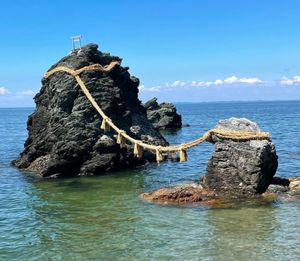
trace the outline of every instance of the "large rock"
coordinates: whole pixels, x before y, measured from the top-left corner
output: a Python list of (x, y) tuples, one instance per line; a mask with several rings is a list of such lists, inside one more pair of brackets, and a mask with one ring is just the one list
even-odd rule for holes
[(175, 106), (171, 103), (164, 103), (158, 104), (157, 99), (158, 98), (152, 98), (152, 99), (145, 103), (144, 106), (146, 108), (147, 112), (147, 116), (149, 120), (153, 125), (156, 129), (162, 129), (181, 128), (182, 126), (182, 120), (181, 115), (178, 114)]
[[(43, 176), (67, 176), (100, 174), (106, 171), (135, 166), (156, 159), (151, 153), (147, 153), (139, 160), (133, 156), (132, 145), (122, 149), (116, 142), (116, 134), (112, 132), (104, 133), (100, 128), (102, 120), (80, 89), (73, 76), (63, 72), (58, 72), (47, 79), (43, 79), (41, 90), (35, 97), (36, 108), (33, 114), (28, 118), (28, 126), (29, 136), (25, 143), (25, 148), (18, 159), (12, 163), (20, 168), (38, 172)], [(138, 99), (138, 90), (139, 80), (128, 73), (128, 68), (116, 66), (111, 72), (107, 73), (96, 71), (85, 72), (81, 74), (82, 80), (105, 113), (112, 119), (114, 123), (133, 137), (140, 139), (148, 143), (159, 145), (167, 145), (166, 141), (147, 119), (146, 111)], [(59, 66), (65, 66), (76, 69), (93, 64), (98, 63), (104, 66), (113, 61), (122, 61), (119, 57), (112, 56), (107, 53), (103, 53), (97, 50), (98, 46), (94, 44), (90, 44), (63, 58), (49, 69)]]
[[(244, 195), (249, 195), (260, 194), (266, 191), (276, 172), (278, 164), (276, 152), (274, 144), (268, 140), (235, 141), (231, 140), (223, 140), (213, 135), (212, 140), (215, 144), (214, 152), (208, 163), (206, 172), (202, 180), (203, 186), (208, 189), (214, 190), (219, 193), (224, 193)], [(227, 130), (233, 130), (255, 132), (260, 131), (257, 124), (246, 119), (229, 118), (229, 119), (220, 121), (216, 127)]]

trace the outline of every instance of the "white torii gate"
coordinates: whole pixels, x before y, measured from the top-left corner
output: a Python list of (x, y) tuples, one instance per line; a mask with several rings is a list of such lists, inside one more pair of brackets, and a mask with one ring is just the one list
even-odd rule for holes
[[(81, 40), (82, 36), (80, 35), (75, 35), (77, 36), (73, 36), (71, 37), (72, 41), (72, 51), (77, 50), (75, 49), (80, 49), (81, 47)], [(76, 48), (76, 44), (78, 44), (78, 48)]]

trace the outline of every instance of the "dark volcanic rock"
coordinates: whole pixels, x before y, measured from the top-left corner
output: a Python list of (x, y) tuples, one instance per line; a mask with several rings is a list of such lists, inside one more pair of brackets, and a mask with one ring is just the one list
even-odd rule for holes
[[(18, 159), (12, 163), (20, 168), (38, 172), (43, 176), (67, 176), (100, 174), (106, 171), (135, 166), (156, 159), (151, 153), (145, 153), (142, 159), (138, 160), (133, 156), (132, 145), (122, 149), (116, 142), (116, 132), (104, 133), (100, 128), (102, 120), (80, 89), (73, 76), (63, 72), (59, 72), (43, 80), (41, 90), (35, 97), (36, 109), (28, 120), (28, 126), (29, 136), (25, 143), (25, 148)], [(145, 109), (138, 99), (138, 90), (139, 80), (128, 73), (128, 69), (117, 65), (111, 72), (107, 73), (96, 71), (83, 72), (80, 76), (99, 105), (118, 127), (124, 130), (133, 137), (137, 138), (149, 143), (159, 145), (167, 145), (166, 141), (154, 128), (147, 118)], [(59, 66), (65, 66), (77, 69), (92, 64), (99, 63), (104, 66), (113, 61), (122, 61), (119, 57), (112, 56), (107, 53), (103, 53), (97, 50), (98, 46), (94, 44), (90, 44), (65, 57), (49, 69)]]
[(144, 106), (146, 108), (147, 112), (147, 116), (149, 120), (153, 125), (155, 128), (160, 129), (181, 128), (182, 126), (182, 122), (181, 115), (178, 114), (175, 106), (171, 103), (164, 103), (158, 104), (157, 99), (158, 98), (152, 98), (152, 99), (145, 103)]
[[(214, 136), (211, 138), (215, 144), (214, 152), (208, 163), (206, 172), (202, 180), (204, 188), (212, 189), (217, 192), (244, 195), (249, 195), (260, 194), (266, 191), (276, 172), (278, 164), (275, 146), (268, 140), (235, 141), (231, 140), (222, 140)], [(255, 132), (259, 131), (257, 124), (246, 119), (231, 118), (219, 122), (216, 128), (220, 128), (230, 130), (251, 131)]]

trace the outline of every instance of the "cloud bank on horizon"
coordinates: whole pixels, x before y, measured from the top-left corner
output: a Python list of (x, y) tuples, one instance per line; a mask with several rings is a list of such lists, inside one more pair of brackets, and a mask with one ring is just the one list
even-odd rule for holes
[(149, 87), (144, 86), (146, 85), (140, 85), (138, 89), (142, 92), (158, 92), (162, 90), (170, 91), (175, 89), (173, 88), (185, 88), (206, 87), (210, 87), (214, 86), (216, 87), (224, 85), (226, 86), (235, 85), (252, 85), (259, 86), (257, 85), (265, 86), (263, 85), (274, 86), (278, 85), (285, 86), (300, 85), (300, 76), (295, 76), (291, 78), (284, 76), (279, 80), (262, 80), (257, 77), (251, 77), (247, 78), (245, 77), (239, 78), (234, 75), (224, 79), (217, 79), (213, 81), (183, 81), (177, 80), (170, 83), (167, 82), (166, 84)]
[(284, 76), (277, 80), (267, 80), (256, 77), (238, 77), (234, 75), (223, 79), (218, 78), (210, 81), (181, 81), (179, 80), (149, 87), (144, 85), (139, 86), (140, 91), (139, 96), (142, 101), (145, 101), (155, 96), (161, 101), (186, 102), (203, 102), (226, 101), (251, 101), (262, 100), (266, 101), (283, 100), (299, 100), (300, 96), (300, 76), (294, 76), (289, 78)]
[[(223, 79), (217, 79), (210, 81), (183, 81), (177, 80), (159, 85), (148, 87), (144, 85), (139, 85), (140, 98), (144, 101), (151, 98), (154, 96), (158, 96), (161, 100), (171, 101), (179, 101), (183, 102), (192, 101), (199, 101), (200, 102), (217, 100), (215, 101), (253, 100), (258, 99), (259, 95), (266, 98), (268, 93), (274, 93), (278, 96), (270, 96), (270, 99), (261, 98), (264, 100), (279, 100), (283, 97), (281, 92), (284, 89), (295, 87), (299, 90), (298, 86), (300, 86), (300, 76), (294, 76), (290, 78), (284, 76), (279, 80), (264, 80), (257, 77), (238, 77), (234, 75)], [(37, 92), (30, 89), (17, 91), (13, 91), (3, 86), (0, 89), (0, 107), (30, 107), (34, 106), (33, 97)], [(219, 90), (223, 89), (226, 88), (227, 96), (219, 95)], [(233, 94), (233, 93), (240, 92), (239, 99), (235, 99)], [(251, 97), (250, 91), (254, 92), (257, 96)], [(292, 99), (297, 99), (297, 95), (291, 95)], [(176, 98), (165, 99), (166, 95), (169, 97), (178, 97)], [(164, 96), (159, 97), (160, 92), (164, 92)], [(182, 95), (182, 93), (190, 93), (189, 96)], [(194, 98), (199, 96), (199, 100)], [(189, 97), (193, 97), (194, 99), (189, 99)], [(209, 97), (214, 97), (214, 99), (210, 99)], [(200, 93), (202, 89), (204, 92)], [(248, 86), (248, 88), (242, 88)]]

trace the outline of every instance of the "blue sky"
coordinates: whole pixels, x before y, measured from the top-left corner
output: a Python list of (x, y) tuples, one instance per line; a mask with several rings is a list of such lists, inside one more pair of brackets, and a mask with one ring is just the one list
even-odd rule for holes
[(1, 0), (0, 19), (0, 32), (1, 36), (0, 47), (0, 107), (33, 106), (32, 96), (39, 90), (41, 76), (51, 65), (70, 51), (71, 45), (70, 35), (83, 34), (83, 43), (98, 43), (101, 50), (123, 57), (123, 65), (130, 67), (130, 73), (141, 79), (140, 97), (143, 101), (156, 95), (160, 101), (189, 101), (193, 102), (204, 101), (253, 100), (287, 100), (300, 98), (300, 0), (267, 0), (263, 1), (251, 0), (235, 0), (145, 1), (140, 0), (114, 1), (54, 1), (27, 1)]

